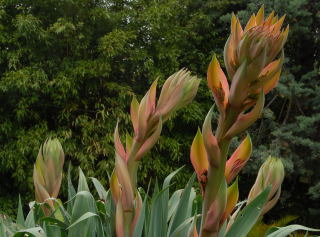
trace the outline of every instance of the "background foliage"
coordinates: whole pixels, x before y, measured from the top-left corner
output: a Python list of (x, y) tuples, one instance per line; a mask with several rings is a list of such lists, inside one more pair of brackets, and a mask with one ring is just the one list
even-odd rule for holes
[(263, 0), (208, 0), (132, 0), (60, 0), (0, 0), (0, 188), (0, 210), (12, 214), (12, 208), (16, 206), (18, 193), (23, 193), (27, 202), (33, 198), (32, 167), (40, 145), (48, 135), (59, 137), (65, 150), (67, 160), (75, 166), (81, 166), (87, 176), (95, 176), (106, 185), (107, 173), (113, 169), (113, 129), (119, 117), (121, 131), (131, 131), (128, 116), (129, 107), (133, 92), (140, 98), (154, 79), (159, 77), (161, 81), (184, 66), (203, 79), (196, 100), (166, 123), (160, 142), (144, 161), (140, 175), (140, 184), (146, 186), (150, 179), (162, 178), (178, 167), (186, 165), (185, 172), (179, 173), (182, 187), (193, 172), (188, 158), (190, 145), (197, 128), (202, 124), (205, 115), (213, 102), (207, 89), (205, 77), (208, 63), (215, 52), (221, 60), (225, 40), (229, 33), (230, 12), (235, 11), (243, 22), (264, 3), (268, 13), (273, 9), (280, 15), (287, 14), (286, 23), (290, 25), (290, 37), (285, 49), (286, 60), (280, 84), (267, 98), (264, 116), (251, 130), (254, 144), (254, 153), (240, 180), (247, 190), (252, 184), (259, 166), (269, 154), (282, 157), (285, 162), (286, 174), (281, 201), (271, 218), (289, 214), (297, 214), (304, 217), (300, 222), (319, 227), (319, 223), (312, 222), (315, 216), (320, 216), (320, 175), (317, 169), (320, 165), (320, 138), (320, 93), (319, 66), (320, 44), (320, 2), (315, 0), (285, 0), (281, 1)]

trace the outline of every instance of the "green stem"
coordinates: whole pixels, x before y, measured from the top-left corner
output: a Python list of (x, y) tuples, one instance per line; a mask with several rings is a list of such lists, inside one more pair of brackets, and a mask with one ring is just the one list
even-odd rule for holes
[(220, 163), (219, 167), (209, 166), (207, 177), (207, 181), (204, 198), (202, 211), (201, 228), (200, 233), (200, 237), (215, 237), (219, 234), (216, 231), (207, 229), (204, 228), (205, 223), (208, 212), (212, 203), (216, 200), (218, 192), (223, 181), (224, 177), (226, 163), (231, 139), (225, 139), (224, 135), (235, 121), (239, 114), (238, 110), (229, 107), (226, 114), (225, 118), (220, 117), (216, 134), (220, 150), (220, 159), (221, 163)]
[(133, 217), (133, 215), (132, 211), (124, 211), (124, 231), (125, 237), (130, 237), (131, 235), (131, 225)]
[(137, 172), (139, 163), (140, 162), (135, 160), (136, 155), (140, 148), (142, 143), (137, 141), (135, 138), (131, 147), (130, 153), (129, 153), (127, 165), (131, 183), (133, 190), (135, 190), (137, 185)]
[(212, 237), (216, 236), (217, 233), (213, 232), (210, 230), (204, 229), (204, 226), (208, 211), (209, 211), (211, 205), (215, 200), (216, 198), (224, 177), (225, 166), (230, 143), (230, 140), (226, 140), (221, 143), (220, 147), (221, 155), (221, 163), (219, 167), (212, 167), (210, 166), (208, 170), (207, 181), (204, 199), (203, 204), (202, 214), (201, 225), (201, 229), (200, 236), (203, 237)]
[[(144, 137), (139, 139), (140, 138), (135, 137), (132, 144), (128, 157), (127, 162), (127, 166), (131, 184), (133, 192), (136, 193), (137, 187), (137, 173), (139, 164), (139, 160), (136, 160), (136, 155), (148, 136), (152, 133), (155, 128), (155, 126), (159, 120), (160, 115), (156, 114), (155, 114), (149, 122), (148, 126), (147, 131), (149, 131)], [(125, 237), (129, 237), (132, 235), (131, 230), (131, 225), (134, 217), (133, 212), (135, 210), (126, 210), (124, 214), (124, 219)]]
[[(136, 155), (140, 148), (142, 143), (137, 141), (137, 139), (134, 139), (128, 156), (127, 165), (128, 171), (130, 178), (131, 186), (134, 193), (136, 191), (137, 181), (137, 172), (139, 163), (140, 162), (135, 160)], [(123, 221), (125, 237), (130, 237), (132, 233), (131, 232), (131, 226), (134, 216), (133, 214), (134, 210), (124, 210), (124, 214)]]

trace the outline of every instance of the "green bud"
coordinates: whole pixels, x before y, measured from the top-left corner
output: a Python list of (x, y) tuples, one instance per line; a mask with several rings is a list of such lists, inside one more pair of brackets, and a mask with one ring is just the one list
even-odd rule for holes
[[(64, 161), (64, 153), (61, 145), (58, 139), (52, 139), (48, 138), (45, 142), (40, 148), (36, 162), (34, 166), (33, 178), (34, 182), (36, 199), (37, 202), (47, 202), (53, 209), (54, 203), (50, 200), (46, 200), (49, 198), (57, 198), (60, 189), (62, 177), (62, 173)], [(49, 214), (48, 210), (45, 210), (46, 214)]]
[(269, 156), (267, 160), (263, 163), (259, 170), (255, 183), (251, 189), (248, 198), (248, 204), (259, 195), (263, 190), (269, 186), (271, 186), (271, 190), (268, 197), (268, 200), (264, 206), (263, 210), (261, 215), (262, 215), (269, 211), (277, 202), (280, 196), (281, 190), (281, 185), (283, 181), (284, 177), (284, 167), (282, 162), (280, 158), (273, 157)]

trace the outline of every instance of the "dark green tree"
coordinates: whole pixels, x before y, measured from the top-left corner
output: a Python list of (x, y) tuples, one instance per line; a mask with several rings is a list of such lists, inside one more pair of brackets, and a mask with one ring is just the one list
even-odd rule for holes
[[(280, 156), (285, 162), (287, 174), (284, 185), (279, 214), (304, 210), (304, 217), (319, 212), (320, 175), (316, 168), (320, 166), (319, 153), (320, 144), (319, 135), (320, 107), (319, 86), (319, 51), (320, 2), (313, 0), (285, 0), (281, 1), (261, 0), (228, 0), (224, 1), (212, 0), (136, 0), (132, 1), (118, 0), (25, 0), (0, 0), (0, 210), (15, 207), (18, 193), (22, 193), (27, 200), (33, 199), (32, 169), (40, 144), (49, 136), (57, 136), (61, 140), (67, 159), (75, 166), (81, 166), (88, 176), (95, 176), (106, 184), (107, 173), (113, 170), (113, 129), (119, 118), (121, 130), (131, 132), (128, 115), (130, 102), (135, 92), (139, 100), (153, 80), (158, 78), (161, 86), (165, 78), (181, 68), (186, 67), (203, 79), (196, 100), (165, 124), (161, 139), (154, 152), (147, 156), (140, 172), (140, 184), (146, 186), (150, 179), (161, 178), (176, 168), (186, 164), (185, 172), (180, 174), (181, 185), (190, 176), (192, 169), (189, 160), (190, 145), (198, 127), (202, 125), (204, 117), (213, 102), (205, 81), (207, 66), (215, 52), (222, 59), (223, 49), (229, 30), (230, 12), (237, 12), (243, 22), (264, 3), (267, 13), (273, 9), (280, 15), (286, 14), (286, 24), (290, 24), (290, 36), (285, 48), (286, 62), (279, 85), (267, 98), (264, 116), (250, 132), (253, 136), (254, 153), (240, 181), (251, 186), (259, 166), (269, 154)], [(293, 208), (286, 210), (280, 209), (288, 206)]]

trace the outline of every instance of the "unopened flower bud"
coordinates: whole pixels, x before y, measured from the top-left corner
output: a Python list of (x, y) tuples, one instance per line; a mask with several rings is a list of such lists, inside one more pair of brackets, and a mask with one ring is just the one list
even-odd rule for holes
[(244, 30), (242, 28), (239, 19), (234, 15), (232, 16), (231, 29), (231, 34), (225, 46), (224, 55), (225, 63), (229, 78), (232, 82), (230, 88), (229, 102), (233, 107), (240, 108), (244, 108), (246, 104), (255, 103), (253, 97), (263, 90), (265, 94), (275, 87), (279, 79), (283, 60), (283, 56), (276, 60), (283, 47), (287, 39), (289, 31), (289, 27), (281, 29), (285, 16), (278, 19), (273, 12), (264, 20), (264, 11), (263, 6), (256, 15), (252, 15)]
[(173, 113), (182, 107), (186, 105), (192, 101), (196, 94), (200, 83), (200, 81), (197, 77), (191, 76), (190, 72), (184, 69), (182, 69), (169, 77), (164, 84), (161, 91), (156, 110), (162, 117), (163, 121), (166, 121), (170, 116)]
[(259, 195), (263, 190), (269, 186), (271, 186), (271, 190), (269, 194), (268, 199), (266, 203), (263, 208), (261, 215), (262, 215), (269, 211), (277, 202), (280, 196), (281, 190), (281, 185), (283, 181), (284, 177), (284, 167), (282, 162), (280, 158), (273, 157), (269, 156), (269, 157), (262, 165), (259, 170), (255, 183), (251, 189), (248, 198), (248, 204)]
[[(52, 209), (54, 205), (52, 201), (46, 199), (51, 198), (57, 198), (60, 188), (61, 184), (63, 167), (64, 161), (64, 153), (61, 145), (58, 139), (52, 139), (48, 138), (45, 142), (40, 148), (36, 162), (34, 166), (33, 178), (34, 182), (36, 199), (37, 202), (47, 202)], [(48, 210), (44, 211), (48, 214)]]

